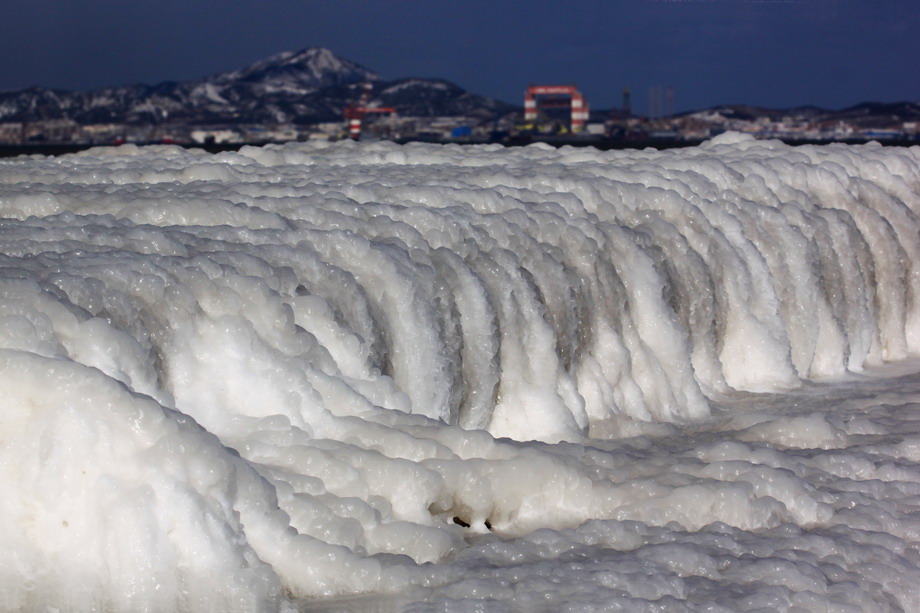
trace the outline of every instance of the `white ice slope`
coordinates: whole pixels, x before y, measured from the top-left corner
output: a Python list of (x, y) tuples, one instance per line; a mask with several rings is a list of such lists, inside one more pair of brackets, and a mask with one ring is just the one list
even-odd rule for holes
[[(899, 611), (920, 608), (917, 503), (920, 485), (916, 378), (868, 379), (854, 375), (919, 351), (920, 149), (834, 146), (793, 148), (729, 133), (694, 149), (665, 152), (338, 143), (271, 146), (215, 155), (169, 147), (97, 149), (78, 155), (0, 160), (0, 544), (0, 607), (4, 610), (229, 611), (353, 608), (380, 601), (415, 611), (442, 610), (455, 600), (494, 611), (755, 610)], [(345, 602), (312, 599), (371, 593)]]

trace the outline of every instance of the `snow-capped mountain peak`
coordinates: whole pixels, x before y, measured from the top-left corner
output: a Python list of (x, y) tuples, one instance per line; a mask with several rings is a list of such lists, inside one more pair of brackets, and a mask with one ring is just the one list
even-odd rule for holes
[(354, 62), (339, 57), (328, 49), (314, 47), (295, 52), (286, 51), (256, 62), (242, 69), (216, 75), (205, 80), (218, 85), (237, 83), (245, 83), (271, 91), (296, 91), (304, 93), (335, 85), (345, 85), (358, 82), (378, 80), (377, 74)]
[(510, 105), (469, 93), (454, 84), (438, 79), (403, 79), (383, 84), (376, 73), (325, 48), (312, 47), (297, 51), (285, 51), (238, 69), (187, 82), (166, 82), (155, 85), (134, 85), (83, 92), (72, 92), (39, 88), (14, 92), (0, 92), (0, 122), (30, 122), (54, 119), (68, 119), (81, 124), (112, 123), (132, 125), (147, 125), (167, 122), (191, 125), (239, 123), (251, 124), (310, 123), (342, 120), (344, 108), (359, 101), (364, 91), (360, 84), (372, 82), (374, 95), (385, 106), (392, 106), (403, 116), (494, 115), (497, 109), (508, 111)]

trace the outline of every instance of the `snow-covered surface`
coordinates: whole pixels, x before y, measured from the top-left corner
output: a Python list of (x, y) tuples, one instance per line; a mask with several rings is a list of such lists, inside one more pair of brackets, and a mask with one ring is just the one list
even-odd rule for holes
[(431, 80), (411, 79), (407, 79), (392, 86), (386, 88), (381, 91), (382, 95), (394, 94), (407, 89), (431, 89), (446, 90), (451, 86), (445, 82)]
[(252, 88), (254, 94), (288, 93), (298, 95), (304, 95), (329, 86), (365, 81), (372, 81), (378, 78), (376, 74), (351, 61), (340, 58), (327, 49), (321, 48), (310, 48), (298, 52), (286, 51), (254, 63), (240, 70), (222, 73), (198, 82), (197, 86), (209, 85), (219, 92), (224, 88), (239, 87), (242, 83)]
[(910, 359), (919, 350), (920, 149), (837, 146), (792, 148), (728, 133), (695, 149), (664, 152), (339, 143), (290, 144), (212, 155), (170, 147), (96, 149), (76, 156), (0, 160), (0, 610), (225, 611), (285, 610), (528, 611), (911, 611), (920, 609), (920, 380)]

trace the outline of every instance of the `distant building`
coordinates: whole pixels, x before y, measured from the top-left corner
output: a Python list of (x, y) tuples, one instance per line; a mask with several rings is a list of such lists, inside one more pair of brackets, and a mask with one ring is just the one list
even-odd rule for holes
[(79, 125), (75, 122), (69, 119), (52, 119), (22, 124), (21, 132), (22, 134), (22, 142), (32, 142), (65, 143), (73, 142), (79, 130)]
[(208, 130), (200, 129), (191, 131), (191, 139), (198, 144), (212, 144), (235, 143), (243, 142), (244, 140), (241, 134), (235, 130), (227, 129), (216, 129)]
[(80, 126), (77, 139), (82, 142), (94, 144), (99, 143), (112, 143), (124, 138), (125, 128), (120, 124), (108, 123), (106, 124), (89, 124)]
[(18, 122), (12, 122), (8, 123), (0, 123), (0, 143), (5, 144), (21, 144), (23, 140), (23, 124)]

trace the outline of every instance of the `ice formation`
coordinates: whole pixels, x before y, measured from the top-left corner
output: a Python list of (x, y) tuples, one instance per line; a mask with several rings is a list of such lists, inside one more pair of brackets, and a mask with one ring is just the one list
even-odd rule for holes
[(691, 150), (606, 152), (573, 148), (301, 143), (212, 154), (169, 146), (101, 148), (75, 155), (0, 159), (0, 610), (141, 611), (405, 610), (410, 611), (907, 611), (920, 609), (920, 377), (860, 374), (920, 352), (920, 148), (853, 146), (795, 147), (728, 133)]

